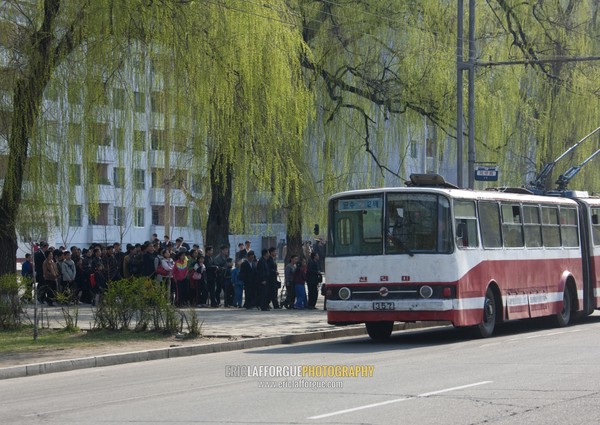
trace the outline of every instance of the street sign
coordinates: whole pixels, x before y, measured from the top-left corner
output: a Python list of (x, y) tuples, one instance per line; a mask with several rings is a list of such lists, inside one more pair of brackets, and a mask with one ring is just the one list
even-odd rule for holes
[(475, 181), (498, 181), (498, 166), (477, 166), (475, 169)]

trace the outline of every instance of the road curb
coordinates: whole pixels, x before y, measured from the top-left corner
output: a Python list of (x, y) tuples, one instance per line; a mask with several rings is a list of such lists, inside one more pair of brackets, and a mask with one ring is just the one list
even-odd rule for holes
[[(290, 334), (278, 336), (253, 338), (242, 340), (157, 349), (113, 354), (82, 358), (0, 368), (0, 380), (17, 378), (89, 368), (111, 366), (123, 364), (182, 357), (263, 347), (279, 345), (286, 345), (305, 342), (355, 336), (366, 335), (365, 325), (355, 325), (338, 329), (312, 332), (300, 334)], [(430, 323), (402, 323), (394, 325), (394, 330), (405, 330), (444, 325), (448, 324), (445, 322), (434, 322)]]

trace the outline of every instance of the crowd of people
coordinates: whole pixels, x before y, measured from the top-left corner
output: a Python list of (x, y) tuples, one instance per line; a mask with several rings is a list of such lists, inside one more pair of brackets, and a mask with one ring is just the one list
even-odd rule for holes
[(318, 245), (315, 250), (303, 251), (302, 259), (297, 255), (291, 255), (285, 269), (283, 280), (285, 300), (280, 300), (280, 289), (282, 285), (277, 266), (278, 250), (274, 247), (262, 250), (259, 257), (252, 249), (250, 241), (240, 243), (234, 257), (230, 257), (230, 247), (226, 245), (219, 246), (217, 254), (212, 246), (205, 246), (203, 250), (196, 244), (190, 246), (180, 237), (173, 244), (167, 235), (162, 241), (154, 234), (152, 240), (139, 244), (127, 244), (124, 252), (118, 242), (111, 245), (95, 244), (81, 250), (78, 246), (54, 248), (42, 241), (33, 255), (27, 254), (21, 273), (25, 278), (37, 282), (39, 302), (54, 305), (57, 293), (67, 293), (72, 302), (96, 305), (111, 282), (130, 278), (145, 277), (164, 287), (172, 303), (180, 307), (190, 306), (239, 308), (267, 310), (283, 308), (294, 309), (315, 309), (319, 285), (322, 281), (321, 253)]

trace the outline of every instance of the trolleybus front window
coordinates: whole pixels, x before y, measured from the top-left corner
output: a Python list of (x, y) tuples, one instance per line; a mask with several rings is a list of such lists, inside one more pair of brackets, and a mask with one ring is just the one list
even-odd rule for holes
[(331, 256), (383, 255), (382, 219), (383, 213), (383, 196), (379, 194), (339, 199), (333, 202), (333, 227), (330, 240)]
[(397, 193), (391, 193), (387, 195), (386, 208), (386, 254), (399, 254), (403, 253), (411, 255), (415, 253), (446, 253), (451, 251), (451, 228), (449, 203), (446, 198), (431, 194)]

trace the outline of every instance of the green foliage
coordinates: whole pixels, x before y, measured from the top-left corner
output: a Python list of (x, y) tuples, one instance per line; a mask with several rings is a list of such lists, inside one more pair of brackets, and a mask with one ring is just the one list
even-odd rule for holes
[(61, 292), (56, 293), (56, 301), (60, 306), (62, 315), (65, 322), (65, 330), (70, 332), (74, 332), (78, 330), (79, 305), (77, 303), (73, 293), (68, 289)]
[(21, 295), (25, 293), (26, 289), (24, 284), (19, 276), (14, 274), (0, 275), (0, 330), (17, 329), (21, 324), (22, 314)]
[(203, 321), (199, 320), (197, 312), (195, 309), (191, 309), (189, 312), (185, 313), (182, 312), (182, 318), (186, 323), (187, 327), (187, 331), (186, 338), (196, 338), (202, 336), (202, 329)]
[(176, 310), (169, 301), (169, 292), (167, 288), (160, 284), (145, 278), (136, 278), (134, 279), (125, 279), (110, 283), (108, 289), (101, 295), (99, 303), (94, 313), (94, 327), (98, 329), (119, 330), (126, 330), (131, 328), (133, 322), (135, 322), (135, 330), (142, 331), (148, 330), (163, 331), (170, 333), (178, 332), (178, 319)]

